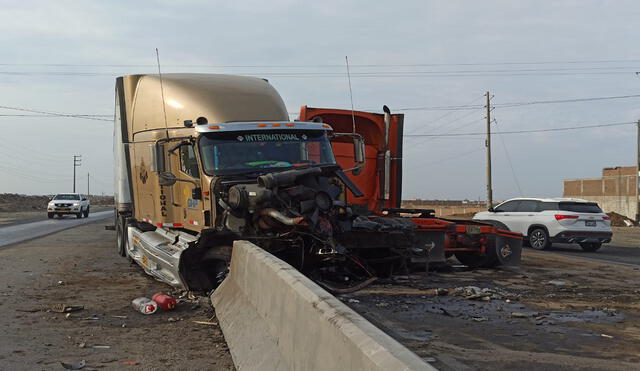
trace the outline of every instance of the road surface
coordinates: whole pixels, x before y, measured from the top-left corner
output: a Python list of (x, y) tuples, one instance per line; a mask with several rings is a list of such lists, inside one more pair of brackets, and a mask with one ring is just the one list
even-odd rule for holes
[[(233, 364), (223, 336), (207, 298), (180, 301), (175, 310), (158, 312), (152, 315), (142, 315), (131, 308), (131, 300), (140, 296), (150, 297), (158, 291), (170, 292), (172, 288), (147, 276), (140, 267), (128, 263), (126, 259), (117, 255), (114, 239), (116, 232), (104, 230), (105, 221), (99, 213), (95, 218), (54, 220), (54, 225), (71, 228), (48, 236), (0, 248), (0, 370), (64, 370), (60, 363), (73, 363), (86, 362), (85, 370), (234, 370)], [(82, 310), (66, 314), (54, 312), (54, 306), (61, 304), (83, 306)], [(24, 223), (25, 230), (33, 237), (34, 226), (48, 225), (44, 224)]]
[(41, 221), (13, 224), (8, 226), (0, 227), (0, 247), (17, 243), (44, 236), (67, 229), (75, 227), (96, 221), (109, 218), (113, 216), (113, 210), (105, 211), (91, 213), (88, 218), (84, 218), (78, 219), (74, 217), (69, 217), (49, 219)]
[(586, 252), (581, 249), (579, 245), (569, 244), (554, 244), (552, 248), (549, 252), (554, 254), (558, 254), (575, 258), (623, 264), (629, 265), (640, 266), (640, 240), (635, 247), (618, 246), (606, 244), (601, 247), (598, 251), (592, 252)]

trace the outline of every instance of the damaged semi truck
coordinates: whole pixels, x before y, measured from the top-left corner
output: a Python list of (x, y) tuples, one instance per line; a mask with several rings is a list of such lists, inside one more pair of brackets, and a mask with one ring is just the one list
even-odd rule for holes
[[(412, 209), (401, 209), (402, 195), (402, 171), (404, 114), (392, 114), (387, 106), (383, 107), (383, 113), (344, 110), (329, 108), (314, 108), (303, 106), (300, 110), (299, 119), (303, 121), (325, 122), (330, 124), (334, 130), (356, 132), (364, 138), (366, 162), (361, 166), (360, 173), (347, 174), (358, 188), (362, 190), (363, 196), (358, 198), (351, 198), (351, 207), (366, 215), (378, 215), (398, 218), (402, 216), (412, 221), (414, 226), (413, 233), (423, 241), (427, 241), (426, 250), (427, 254), (408, 255), (410, 264), (435, 263), (444, 263), (448, 257), (454, 256), (463, 264), (472, 268), (519, 264), (522, 245), (522, 235), (510, 231), (503, 225), (496, 225), (468, 220), (455, 220), (436, 217), (434, 210)], [(335, 157), (339, 165), (345, 168), (353, 167), (353, 147), (338, 138), (332, 142)]]
[(435, 252), (458, 243), (472, 255), (483, 256), (483, 265), (518, 262), (520, 242), (516, 234), (492, 235), (485, 242), (482, 228), (492, 228), (475, 223), (464, 226), (451, 242), (451, 225), (434, 227), (431, 214), (415, 218), (401, 217), (399, 208), (401, 184), (391, 178), (402, 171), (394, 157), (402, 132), (390, 124), (399, 117), (385, 114), (381, 125), (333, 128), (333, 121), (320, 115), (291, 122), (285, 106), (277, 91), (264, 79), (237, 76), (200, 74), (169, 74), (164, 75), (132, 75), (117, 78), (114, 135), (116, 223), (118, 253), (140, 264), (147, 273), (173, 286), (195, 291), (208, 291), (215, 288), (225, 277), (234, 239), (248, 240), (281, 258), (333, 292), (345, 292), (359, 289), (381, 276), (407, 271), (413, 263), (431, 260)]

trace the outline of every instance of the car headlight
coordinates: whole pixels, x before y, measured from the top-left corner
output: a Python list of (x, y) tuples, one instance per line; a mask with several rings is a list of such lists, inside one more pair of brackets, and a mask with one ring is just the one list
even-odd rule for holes
[(48, 208), (49, 206), (50, 208), (55, 206), (55, 203), (51, 202), (48, 204)]
[(80, 206), (80, 203), (73, 203), (73, 206)]

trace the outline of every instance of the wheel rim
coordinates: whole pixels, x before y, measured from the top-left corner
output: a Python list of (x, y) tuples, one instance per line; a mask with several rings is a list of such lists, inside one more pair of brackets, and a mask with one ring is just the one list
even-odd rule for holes
[(546, 237), (542, 231), (538, 230), (536, 230), (531, 234), (530, 241), (531, 246), (536, 249), (543, 249), (546, 243)]

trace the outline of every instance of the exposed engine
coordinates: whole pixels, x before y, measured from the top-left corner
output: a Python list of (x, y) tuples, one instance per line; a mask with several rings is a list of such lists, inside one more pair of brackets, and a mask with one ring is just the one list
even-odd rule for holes
[(333, 291), (357, 289), (374, 280), (378, 276), (391, 274), (396, 269), (406, 269), (406, 258), (416, 244), (414, 233), (415, 225), (409, 220), (401, 218), (355, 215), (344, 200), (345, 186), (357, 195), (359, 191), (336, 165), (288, 170), (261, 175), (252, 183), (233, 180), (222, 181), (219, 204), (221, 212), (216, 224), (221, 228), (241, 238), (249, 240), (280, 257)]

